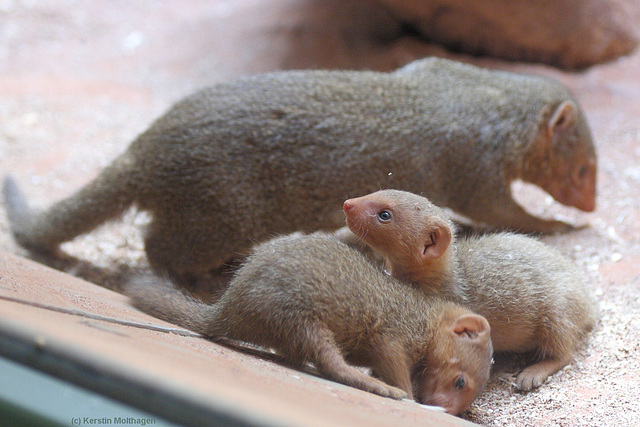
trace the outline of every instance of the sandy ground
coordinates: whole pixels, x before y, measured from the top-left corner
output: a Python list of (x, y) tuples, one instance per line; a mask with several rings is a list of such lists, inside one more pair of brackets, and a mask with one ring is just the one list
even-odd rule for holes
[[(515, 372), (524, 365), (520, 358), (498, 356), (495, 372), (488, 387), (463, 418), (486, 425), (577, 425), (602, 426), (639, 425), (640, 365), (640, 202), (638, 195), (640, 175), (640, 53), (578, 73), (566, 73), (546, 67), (450, 55), (439, 48), (405, 36), (380, 43), (370, 42), (371, 30), (354, 18), (365, 12), (386, 25), (389, 21), (369, 7), (343, 9), (338, 1), (268, 0), (186, 0), (179, 2), (146, 1), (0, 0), (0, 173), (13, 173), (35, 205), (46, 205), (66, 195), (90, 179), (174, 101), (201, 86), (247, 74), (276, 69), (320, 67), (390, 69), (427, 54), (440, 54), (490, 67), (549, 75), (562, 81), (575, 91), (591, 123), (599, 153), (598, 210), (590, 215), (560, 206), (539, 190), (519, 185), (518, 197), (528, 209), (541, 215), (560, 217), (587, 227), (569, 234), (544, 238), (576, 262), (587, 278), (587, 284), (599, 300), (603, 318), (573, 362), (533, 393), (517, 393), (511, 385)], [(147, 217), (129, 211), (121, 222), (113, 223), (63, 246), (64, 257), (55, 266), (107, 287), (118, 288), (122, 273), (147, 269), (140, 235)], [(0, 209), (0, 248), (27, 256), (11, 239), (3, 209)]]

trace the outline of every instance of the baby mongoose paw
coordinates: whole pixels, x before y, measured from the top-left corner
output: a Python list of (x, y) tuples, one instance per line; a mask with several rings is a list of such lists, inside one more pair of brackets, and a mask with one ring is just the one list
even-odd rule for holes
[(537, 372), (537, 369), (529, 367), (522, 371), (516, 378), (516, 386), (519, 390), (524, 391), (529, 391), (533, 389), (537, 388), (543, 384), (548, 377), (546, 373)]
[(400, 400), (408, 397), (408, 394), (403, 390), (396, 387), (391, 386), (383, 384), (375, 384), (370, 391), (374, 393), (384, 397), (388, 397), (393, 399)]

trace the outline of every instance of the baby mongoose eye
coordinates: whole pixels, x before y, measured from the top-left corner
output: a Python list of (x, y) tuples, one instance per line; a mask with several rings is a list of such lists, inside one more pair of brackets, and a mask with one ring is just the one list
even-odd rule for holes
[(392, 218), (392, 217), (391, 213), (385, 210), (378, 213), (378, 218), (379, 218), (381, 222), (389, 222)]
[(463, 389), (466, 385), (466, 381), (464, 377), (465, 376), (459, 376), (454, 383), (454, 387), (457, 389)]

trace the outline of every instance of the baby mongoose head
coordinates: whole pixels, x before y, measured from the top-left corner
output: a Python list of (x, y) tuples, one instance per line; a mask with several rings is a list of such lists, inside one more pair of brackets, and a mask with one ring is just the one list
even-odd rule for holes
[(451, 303), (446, 303), (453, 308), (445, 311), (427, 356), (416, 367), (413, 374), (414, 397), (420, 403), (444, 407), (448, 413), (457, 414), (467, 408), (480, 393), (488, 381), (491, 367), (493, 350), (490, 335), (490, 325), (484, 317), (469, 312)]
[[(398, 279), (413, 282), (429, 283), (434, 280), (440, 280), (451, 271), (451, 245), (453, 241), (453, 224), (444, 210), (434, 205), (427, 199), (409, 192), (396, 190), (382, 190), (362, 197), (345, 200), (343, 207), (347, 225), (352, 232), (385, 259), (386, 269)], [(425, 273), (431, 277), (424, 277)]]
[(556, 108), (544, 112), (537, 138), (525, 156), (522, 169), (522, 179), (541, 187), (560, 203), (589, 212), (594, 211), (596, 204), (596, 178), (597, 166), (596, 155), (591, 132), (584, 114), (577, 103), (571, 100), (564, 100)]

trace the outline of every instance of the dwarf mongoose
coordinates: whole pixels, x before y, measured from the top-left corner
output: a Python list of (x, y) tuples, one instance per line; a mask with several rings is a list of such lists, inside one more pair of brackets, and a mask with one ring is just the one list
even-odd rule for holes
[(253, 244), (272, 236), (296, 231), (333, 230), (344, 224), (340, 208), (344, 199), (391, 187), (416, 192), (428, 192), (432, 200), (478, 222), (525, 231), (552, 232), (569, 229), (566, 223), (541, 219), (530, 215), (511, 198), (510, 181), (521, 179), (541, 186), (560, 202), (589, 212), (595, 208), (596, 154), (585, 116), (566, 87), (550, 79), (489, 70), (440, 59), (419, 60), (393, 73), (342, 71), (286, 71), (248, 77), (204, 89), (175, 104), (93, 180), (74, 194), (39, 213), (32, 211), (12, 179), (5, 180), (4, 196), (12, 231), (18, 243), (33, 250), (50, 250), (116, 216), (133, 204), (153, 216), (144, 241), (150, 265), (179, 282), (190, 282), (231, 260), (246, 255)]
[(638, 3), (613, 0), (562, 0), (543, 2), (532, 2), (528, 0), (485, 0), (477, 2), (462, 0), (377, 0), (415, 32), (419, 33), (424, 39), (440, 43), (456, 51), (485, 56), (495, 56), (517, 61), (541, 62), (565, 68), (584, 68), (602, 62), (609, 61), (632, 52), (638, 44), (638, 34), (636, 30), (638, 19)]
[[(434, 297), (400, 283), (373, 266), (357, 251), (333, 238), (322, 235), (303, 235), (298, 233), (259, 244), (235, 275), (226, 291), (216, 303), (208, 305), (183, 294), (161, 279), (145, 278), (134, 280), (125, 290), (135, 306), (145, 312), (213, 338), (237, 340), (271, 348), (295, 363), (310, 362), (327, 378), (384, 396), (395, 398), (410, 397), (420, 402), (443, 407), (453, 415), (465, 409), (482, 389), (488, 379), (492, 357), (489, 325), (485, 319), (456, 304)], [(372, 368), (381, 381), (363, 373), (347, 363)]]
[(582, 338), (596, 324), (598, 307), (584, 285), (584, 280), (577, 268), (556, 250), (530, 237), (508, 233), (502, 233), (462, 238), (454, 241), (453, 226), (445, 212), (423, 197), (403, 191), (385, 190), (344, 202), (348, 227), (383, 258), (391, 274), (431, 294), (437, 294), (464, 305), (487, 318), (491, 326), (491, 336), (495, 351), (525, 352), (535, 350), (541, 358), (538, 362), (526, 368), (517, 376), (516, 384), (520, 389), (527, 390), (540, 386), (547, 377), (563, 367), (569, 362)]

